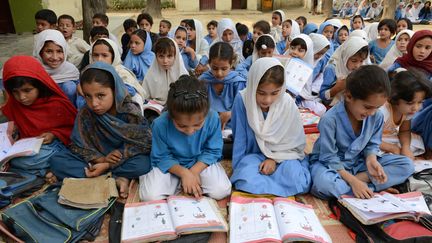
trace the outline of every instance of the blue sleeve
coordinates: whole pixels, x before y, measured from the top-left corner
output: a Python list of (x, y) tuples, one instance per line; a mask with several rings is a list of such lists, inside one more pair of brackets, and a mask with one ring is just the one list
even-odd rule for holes
[(198, 156), (197, 160), (209, 165), (216, 163), (222, 159), (223, 140), (222, 136), (220, 119), (216, 112), (210, 110), (208, 116), (206, 123), (202, 129), (207, 129), (206, 133), (209, 135), (205, 142), (202, 148), (202, 153)]
[(125, 83), (125, 85), (129, 94), (130, 94), (132, 98), (134, 96), (138, 93), (137, 92), (134, 87), (130, 86), (130, 85)]
[(325, 94), (325, 92), (331, 88), (334, 84), (336, 80), (336, 76), (335, 67), (332, 65), (327, 65), (325, 69), (324, 68), (323, 79), (323, 83), (321, 87), (319, 97), (320, 95), (321, 100), (327, 102), (331, 102), (331, 100), (326, 99)]
[(192, 59), (189, 54), (188, 56), (188, 66), (194, 69), (198, 65), (199, 61), (197, 59), (196, 57), (193, 61)]
[(387, 69), (388, 74), (389, 73), (394, 72), (395, 70), (401, 67), (401, 65), (399, 63), (395, 62)]
[(167, 133), (167, 116), (162, 114), (159, 118), (154, 121), (152, 128), (152, 141), (151, 158), (152, 166), (157, 167), (164, 173), (167, 173), (172, 166), (179, 164), (179, 162), (174, 156), (171, 152), (167, 143), (168, 140), (170, 139)]
[(251, 66), (252, 62), (252, 56), (248, 56), (244, 61), (237, 65), (235, 71), (237, 71), (240, 76), (245, 79), (247, 79), (248, 74), (250, 66)]
[(382, 136), (384, 120), (384, 116), (379, 109), (376, 113), (374, 118), (376, 119), (374, 123), (373, 122), (374, 127), (372, 128), (373, 130), (373, 134), (370, 139), (365, 148), (363, 151), (365, 158), (369, 155), (374, 154), (378, 154), (380, 145), (381, 145), (382, 140)]
[(277, 50), (280, 55), (283, 55), (284, 54), (285, 46), (286, 48), (286, 43), (283, 39), (282, 41), (279, 41), (276, 45)]
[(247, 128), (246, 109), (245, 109), (241, 95), (237, 95), (234, 101), (232, 112), (231, 122), (233, 133), (233, 142), (232, 161), (233, 169), (235, 169), (238, 162), (246, 155), (247, 141), (247, 133), (246, 135)]
[(327, 64), (326, 62), (328, 61), (325, 55), (324, 57), (319, 60), (319, 61), (315, 66), (313, 70), (313, 72), (312, 77), (314, 81), (322, 71), (323, 72), (324, 69), (326, 64)]
[(325, 116), (319, 121), (318, 127), (320, 134), (319, 140), (317, 140), (320, 149), (319, 154), (319, 159), (322, 163), (330, 168), (335, 170), (339, 170), (344, 169), (343, 163), (338, 155), (338, 149), (336, 145), (336, 134), (337, 126), (336, 117), (330, 116)]
[(208, 64), (209, 58), (208, 59), (207, 55), (206, 55), (202, 56), (202, 57), (199, 62), (199, 64), (203, 65), (204, 66)]

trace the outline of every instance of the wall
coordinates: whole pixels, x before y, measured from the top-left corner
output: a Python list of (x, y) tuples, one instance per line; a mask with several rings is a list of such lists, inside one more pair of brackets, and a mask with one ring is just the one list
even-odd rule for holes
[[(282, 0), (273, 0), (273, 8), (274, 10), (281, 9), (288, 9), (291, 7), (300, 7), (304, 5), (304, 0), (288, 0), (290, 1)], [(310, 1), (312, 0), (308, 0)]]
[[(76, 21), (82, 20), (83, 19), (82, 10), (81, 0), (42, 0), (42, 4), (43, 8), (47, 8), (52, 10), (59, 16), (63, 14), (67, 14), (72, 16), (75, 20)], [(85, 0), (88, 1), (90, 0)]]
[(42, 8), (40, 0), (9, 0), (9, 3), (14, 24), (15, 30), (17, 33), (28, 32), (32, 32), (35, 27), (35, 23), (34, 16), (36, 12)]
[(215, 1), (216, 5), (216, 10), (231, 10), (232, 2), (231, 0), (217, 0)]
[(175, 5), (177, 10), (180, 11), (199, 11), (199, 0), (175, 0)]

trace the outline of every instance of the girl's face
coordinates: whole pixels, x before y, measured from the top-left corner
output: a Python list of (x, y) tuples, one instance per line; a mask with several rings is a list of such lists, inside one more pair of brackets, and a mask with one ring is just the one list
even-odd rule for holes
[(137, 35), (132, 35), (130, 41), (130, 48), (131, 52), (135, 55), (137, 55), (143, 52), (144, 50), (144, 46), (145, 44), (143, 40)]
[(333, 37), (334, 31), (334, 27), (331, 25), (327, 25), (323, 30), (323, 35), (329, 40), (331, 40)]
[(157, 53), (156, 55), (156, 59), (160, 67), (161, 67), (165, 70), (169, 70), (173, 65), (174, 64), (175, 54), (174, 50), (169, 50), (168, 52), (162, 53)]
[(290, 23), (288, 22), (284, 22), (282, 26), (282, 36), (284, 37), (288, 37), (291, 33), (291, 27), (292, 27)]
[(409, 43), (410, 38), (408, 34), (402, 34), (398, 39), (396, 42), (396, 46), (399, 51), (403, 53), (406, 53), (407, 49), (408, 41)]
[(425, 98), (425, 93), (424, 91), (420, 91), (415, 93), (412, 101), (408, 101), (402, 100), (403, 99), (398, 100), (398, 104), (396, 105), (396, 109), (402, 114), (404, 115), (411, 116), (413, 115), (420, 110), (421, 106), (422, 108), (423, 101)]
[(265, 48), (267, 49), (262, 49), (258, 51), (258, 54), (259, 58), (266, 57), (271, 57), (273, 56), (274, 48)]
[(99, 44), (94, 46), (93, 45), (92, 55), (92, 59), (94, 62), (99, 61), (101, 61), (111, 65), (113, 61), (113, 56), (109, 49), (109, 47), (103, 44)]
[(328, 51), (329, 47), (328, 46), (326, 47), (320, 51), (318, 53), (314, 54), (314, 60), (318, 60), (320, 58)]
[(338, 33), (338, 37), (339, 41), (341, 44), (345, 42), (348, 38), (349, 34), (347, 30), (343, 29), (341, 29)]
[(217, 29), (214, 25), (210, 25), (209, 27), (208, 25), (207, 31), (208, 29), (208, 33), (211, 37), (215, 37), (217, 34)]
[(281, 24), (281, 20), (280, 16), (276, 13), (273, 13), (272, 16), (272, 26), (277, 26)]
[(108, 112), (110, 114), (115, 115), (114, 95), (113, 90), (109, 87), (104, 86), (97, 82), (93, 82), (89, 83), (86, 82), (81, 84), (82, 91), (85, 99), (88, 106), (92, 111), (98, 115), (102, 115)]
[(193, 29), (189, 26), (187, 26), (188, 35), (188, 39), (192, 41), (195, 40), (196, 36), (196, 30)]
[(398, 33), (403, 30), (406, 29), (408, 29), (408, 24), (405, 20), (401, 20), (397, 22), (397, 33)]
[(264, 82), (260, 84), (259, 84), (257, 88), (256, 95), (256, 100), (257, 104), (261, 109), (264, 112), (268, 112), (271, 105), (278, 99), (281, 94), (282, 90), (282, 86), (278, 86), (278, 85), (272, 82)]
[(39, 95), (39, 90), (31, 84), (29, 83), (25, 83), (25, 84), (18, 88), (13, 90), (12, 93), (13, 97), (20, 103), (25, 106), (29, 106), (33, 104), (37, 99)]
[(231, 64), (229, 60), (223, 60), (219, 58), (215, 58), (210, 60), (210, 64), (211, 72), (216, 79), (221, 81), (228, 75), (231, 70)]
[(363, 28), (363, 23), (361, 19), (361, 18), (358, 17), (354, 19), (353, 22), (352, 26), (354, 30), (361, 29)]
[(58, 45), (51, 41), (47, 42), (46, 42), (40, 53), (40, 55), (44, 63), (45, 64), (54, 69), (59, 67), (64, 61), (64, 53), (62, 47)]
[(302, 32), (303, 32), (304, 26), (304, 24), (302, 20), (298, 19), (296, 21), (298, 24), (301, 31)]
[(150, 21), (149, 23), (146, 19), (142, 19), (140, 23), (139, 24), (139, 28), (148, 32), (152, 31), (151, 30), (151, 26), (152, 27), (150, 23)]
[(358, 68), (362, 66), (364, 61), (367, 58), (360, 55), (353, 55), (355, 56), (350, 57), (347, 62), (346, 65), (347, 69), (351, 72), (358, 69)]
[(306, 50), (304, 49), (299, 45), (295, 46), (290, 46), (289, 53), (292, 57), (300, 58), (301, 59), (305, 56), (306, 52)]
[(225, 42), (229, 43), (233, 40), (234, 36), (234, 32), (231, 30), (228, 29), (224, 31), (222, 36), (222, 40)]
[(352, 118), (357, 121), (361, 121), (365, 119), (369, 116), (374, 115), (381, 106), (385, 103), (387, 99), (386, 95), (382, 93), (378, 93), (370, 95), (364, 100), (353, 98), (349, 91), (347, 91), (345, 97), (345, 105), (348, 115)]
[(422, 61), (429, 57), (432, 51), (432, 38), (430, 37), (425, 37), (425, 38), (418, 40), (415, 44), (413, 48), (413, 56), (416, 61)]
[(176, 31), (175, 36), (175, 40), (177, 44), (179, 47), (180, 48), (185, 48), (187, 40), (187, 33), (184, 31)]
[(254, 28), (253, 31), (253, 41), (255, 44), (259, 36), (263, 35), (264, 34), (262, 30), (258, 28)]
[(379, 29), (379, 35), (381, 39), (390, 39), (391, 35), (390, 28), (389, 30), (388, 26), (385, 25), (383, 26)]
[(177, 130), (183, 133), (188, 136), (192, 135), (203, 127), (205, 120), (205, 114), (201, 112), (198, 113), (190, 114), (175, 113), (175, 118), (172, 119), (174, 125)]

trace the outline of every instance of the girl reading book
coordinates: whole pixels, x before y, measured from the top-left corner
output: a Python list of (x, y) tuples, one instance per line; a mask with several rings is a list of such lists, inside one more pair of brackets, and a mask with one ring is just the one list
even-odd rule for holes
[(49, 168), (48, 160), (54, 153), (64, 148), (64, 145), (70, 145), (70, 138), (76, 113), (76, 109), (59, 87), (35, 58), (28, 56), (15, 56), (4, 63), (3, 72), (4, 85), (9, 97), (2, 111), (9, 121), (13, 121), (19, 132), (19, 138), (39, 137), (43, 139), (43, 144), (38, 154), (33, 156), (17, 158), (10, 160), (11, 170), (29, 173), (44, 176)]

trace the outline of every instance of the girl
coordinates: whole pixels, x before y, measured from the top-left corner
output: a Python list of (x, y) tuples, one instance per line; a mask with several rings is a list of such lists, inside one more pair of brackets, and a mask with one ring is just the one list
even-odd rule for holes
[(398, 57), (402, 57), (403, 54), (407, 52), (407, 46), (414, 32), (410, 30), (402, 30), (396, 35), (395, 42), (396, 40), (395, 45), (392, 46), (379, 66), (385, 70), (387, 70), (394, 62)]
[(139, 105), (131, 101), (130, 97), (123, 82), (112, 66), (102, 62), (94, 62), (81, 75), (81, 87), (87, 104), (80, 110), (75, 122), (71, 138), (72, 142), (70, 150), (64, 149), (51, 157), (50, 164), (54, 175), (61, 180), (67, 177), (81, 178), (98, 176), (109, 171), (115, 176), (121, 198), (127, 198), (129, 179), (135, 178), (146, 173), (151, 169), (149, 156), (151, 145), (151, 132), (146, 120), (142, 115)]
[(285, 20), (285, 13), (281, 10), (277, 10), (272, 13), (272, 18), (271, 22), (272, 24), (271, 28), (270, 35), (272, 35), (274, 39), (278, 42), (284, 39), (282, 35), (282, 28), (283, 28), (282, 24)]
[(218, 38), (214, 43), (222, 41), (230, 44), (233, 48), (236, 55), (236, 59), (235, 64), (242, 62), (244, 59), (242, 52), (243, 43), (239, 37), (234, 24), (232, 20), (228, 18), (223, 18), (218, 22), (218, 26), (217, 30), (218, 34)]
[(300, 29), (296, 21), (290, 20), (292, 19), (288, 19), (283, 22), (282, 27), (282, 40), (278, 42), (277, 43), (277, 49), (278, 53), (285, 53), (289, 47), (289, 43), (298, 35), (300, 34)]
[(293, 99), (285, 91), (284, 68), (276, 58), (264, 57), (253, 63), (248, 78), (248, 86), (235, 98), (233, 109), (233, 137), (234, 141), (232, 162), (233, 166), (233, 173), (231, 180), (236, 189), (255, 194), (270, 194), (285, 197), (307, 192), (311, 183), (307, 160), (304, 155), (305, 137), (299, 111)]
[(296, 18), (295, 21), (297, 22), (301, 33), (304, 33), (304, 29), (307, 24), (308, 24), (307, 21), (306, 17), (302, 16), (300, 16)]
[(333, 37), (335, 30), (334, 26), (332, 25), (330, 21), (325, 21), (325, 22), (321, 24), (317, 33), (320, 34), (324, 35), (329, 41), (330, 43), (330, 47), (326, 54), (326, 56), (327, 54), (330, 58), (335, 50), (333, 41)]
[(349, 73), (357, 69), (362, 65), (366, 64), (366, 59), (367, 61), (369, 51), (367, 42), (360, 37), (351, 37), (343, 44), (338, 49), (331, 58), (323, 73), (323, 83), (320, 89), (320, 97), (324, 104), (331, 106), (333, 106), (343, 98), (343, 92), (345, 88), (345, 80)]
[(379, 65), (382, 61), (387, 53), (394, 44), (394, 41), (390, 38), (395, 34), (396, 28), (396, 23), (394, 20), (390, 19), (384, 19), (379, 22), (378, 27), (379, 38), (377, 39), (372, 39), (372, 40), (369, 44), (371, 59), (374, 63)]
[(6, 116), (9, 121), (13, 121), (19, 132), (20, 138), (37, 137), (43, 138), (43, 144), (38, 154), (33, 156), (15, 158), (10, 161), (11, 170), (16, 171), (34, 174), (40, 176), (45, 176), (49, 167), (48, 159), (55, 153), (63, 148), (70, 143), (70, 136), (76, 114), (76, 109), (54, 81), (35, 58), (27, 56), (14, 56), (5, 63), (3, 69), (3, 84), (9, 96), (6, 103), (1, 111)]
[(364, 28), (365, 26), (364, 21), (361, 15), (355, 15), (355, 16), (351, 18), (350, 22), (351, 30), (349, 31), (353, 32), (352, 31), (360, 29), (360, 30)]
[(420, 10), (419, 15), (419, 19), (421, 20), (422, 24), (423, 22), (428, 24), (429, 22), (430, 20), (431, 22), (432, 16), (431, 5), (431, 1), (426, 1), (424, 4), (423, 8)]
[(242, 52), (244, 58), (246, 58), (252, 55), (256, 41), (257, 41), (258, 37), (264, 34), (270, 34), (270, 25), (267, 21), (261, 20), (253, 24), (253, 31), (252, 40), (246, 40), (243, 45)]
[(421, 107), (424, 99), (430, 96), (431, 90), (431, 85), (422, 74), (412, 71), (402, 71), (396, 74), (391, 84), (391, 94), (387, 103), (383, 106), (380, 109), (384, 115), (383, 141), (380, 146), (381, 150), (388, 153), (404, 155), (412, 159), (416, 156), (423, 154), (425, 151), (423, 141), (419, 135), (411, 133), (411, 119)]
[(187, 42), (188, 38), (187, 30), (185, 27), (179, 26), (174, 30), (174, 35), (173, 37), (179, 49), (179, 53), (181, 54), (184, 65), (187, 71), (192, 72), (193, 72), (194, 68), (198, 65), (198, 60), (197, 60), (195, 51), (190, 47), (187, 46)]
[(413, 67), (419, 69), (424, 72), (428, 79), (430, 80), (432, 76), (432, 55), (430, 55), (432, 51), (432, 30), (420, 30), (415, 32), (415, 33), (410, 40), (407, 47), (407, 52), (401, 57), (397, 58), (395, 62), (387, 71), (392, 72), (398, 68), (402, 67), (406, 69)]
[(397, 21), (397, 30), (396, 32), (398, 33), (403, 30), (407, 29), (409, 30), (413, 30), (413, 25), (411, 21), (408, 19), (406, 18), (402, 18)]
[(66, 61), (67, 55), (67, 43), (62, 34), (62, 33), (56, 30), (48, 29), (39, 33), (36, 38), (35, 47), (36, 57), (42, 64), (45, 70), (58, 85), (73, 104), (75, 104), (76, 99), (77, 83), (79, 79), (79, 70), (71, 63)]
[(165, 37), (166, 38), (159, 38), (154, 47), (156, 54), (156, 59), (151, 66), (144, 80), (143, 85), (145, 95), (144, 98), (148, 100), (153, 100), (164, 106), (167, 99), (170, 84), (176, 81), (181, 75), (188, 74), (183, 62), (176, 42), (169, 38)]
[(209, 109), (209, 102), (204, 83), (200, 82), (191, 76), (183, 75), (175, 82), (170, 85), (167, 103), (167, 111), (154, 121), (152, 128), (153, 145), (151, 155), (153, 168), (151, 172), (140, 177), (140, 187), (139, 191), (141, 200), (147, 201), (163, 199), (178, 192), (181, 184), (184, 193), (190, 194), (198, 198), (205, 194), (210, 197), (219, 200), (229, 196), (231, 192), (231, 184), (223, 168), (219, 162), (222, 158), (222, 150), (223, 144), (220, 121), (216, 112)]
[(336, 33), (335, 38), (333, 41), (335, 50), (348, 39), (349, 33), (348, 27), (345, 25), (344, 25), (338, 29)]
[(382, 10), (378, 7), (378, 3), (375, 1), (373, 1), (366, 14), (365, 19), (368, 20), (373, 20), (378, 17), (381, 11)]
[(138, 29), (131, 34), (130, 44), (130, 49), (124, 61), (124, 66), (133, 72), (140, 83), (142, 83), (147, 72), (155, 57), (155, 55), (152, 51), (152, 43), (151, 38), (149, 33), (142, 29)]
[(299, 58), (306, 62), (308, 64), (312, 66), (313, 64), (313, 45), (312, 41), (309, 36), (304, 34), (300, 34), (292, 40), (291, 44), (290, 42), (290, 47), (286, 54), (291, 57)]
[(188, 35), (187, 48), (183, 49), (186, 53), (190, 53), (195, 52), (195, 57), (198, 63), (196, 67), (194, 67), (195, 74), (198, 76), (202, 73), (208, 69), (206, 65), (208, 61), (208, 56), (209, 46), (208, 42), (204, 39), (203, 34), (203, 29), (202, 25), (200, 21), (196, 19), (192, 19), (188, 21), (186, 26), (188, 31)]
[(220, 117), (222, 130), (224, 130), (226, 126), (229, 127), (229, 122), (231, 118), (231, 111), (234, 99), (238, 92), (245, 88), (246, 84), (246, 80), (235, 71), (231, 70), (234, 59), (234, 53), (232, 48), (228, 43), (222, 42), (217, 42), (210, 49), (210, 58), (209, 60), (210, 70), (202, 74), (198, 79), (205, 81), (211, 109), (212, 109), (218, 112)]
[(268, 34), (264, 34), (259, 37), (258, 38), (255, 44), (253, 55), (248, 57), (245, 61), (236, 66), (235, 72), (236, 71), (240, 75), (246, 80), (247, 78), (250, 67), (254, 61), (255, 62), (258, 59), (264, 57), (271, 57), (274, 55), (278, 55), (279, 53), (276, 49), (275, 42), (272, 36)]
[(351, 3), (349, 1), (345, 1), (345, 2), (341, 9), (339, 10), (338, 17), (343, 18), (345, 18), (347, 16), (352, 15), (352, 10)]
[(310, 192), (317, 197), (325, 199), (333, 197), (337, 198), (345, 194), (352, 194), (358, 198), (373, 198), (373, 192), (385, 190), (404, 181), (415, 171), (411, 160), (405, 156), (388, 154), (378, 157), (383, 125), (383, 116), (381, 112), (377, 112), (378, 108), (384, 104), (390, 93), (390, 83), (386, 72), (374, 65), (364, 66), (353, 72), (347, 77), (346, 86), (345, 100), (340, 102), (326, 113), (320, 120), (318, 127), (320, 135), (314, 146), (309, 158), (311, 165), (311, 173), (313, 184)]

